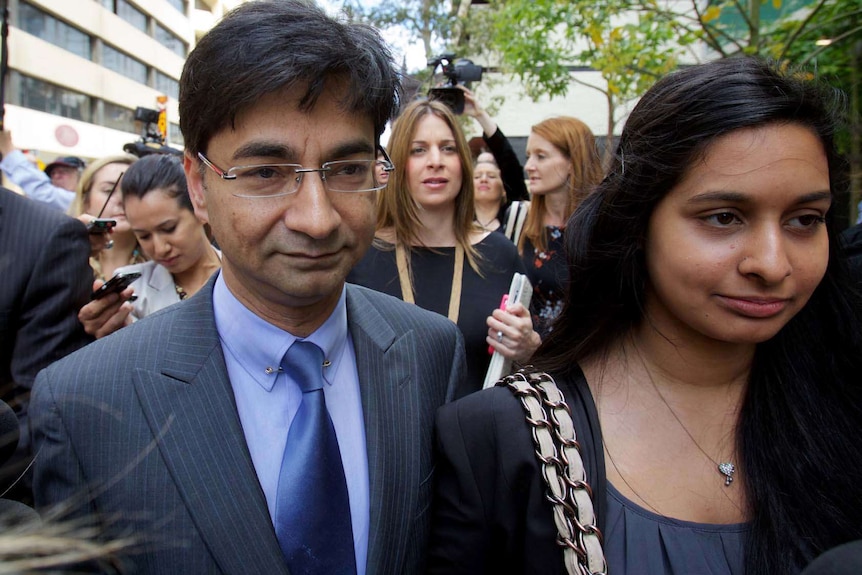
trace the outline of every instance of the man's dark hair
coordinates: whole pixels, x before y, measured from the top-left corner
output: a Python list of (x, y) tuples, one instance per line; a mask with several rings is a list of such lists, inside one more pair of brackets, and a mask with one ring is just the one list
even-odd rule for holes
[(205, 35), (188, 57), (181, 75), (179, 101), (180, 123), (187, 152), (194, 156), (205, 149), (212, 135), (234, 123), (237, 114), (252, 106), (265, 95), (285, 89), (301, 88), (300, 110), (311, 110), (324, 89), (327, 80), (337, 78), (345, 82), (340, 103), (345, 111), (371, 118), (378, 138), (395, 112), (401, 95), (401, 84), (389, 51), (375, 29), (365, 24), (344, 22), (329, 16), (315, 4), (301, 0), (260, 1), (245, 3), (227, 15), (221, 22)]

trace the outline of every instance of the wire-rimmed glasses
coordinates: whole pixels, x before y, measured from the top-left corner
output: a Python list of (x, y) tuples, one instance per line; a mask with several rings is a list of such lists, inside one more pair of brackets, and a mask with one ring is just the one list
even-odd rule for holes
[(378, 165), (388, 172), (394, 171), (394, 167), (386, 151), (381, 148), (382, 160), (374, 159), (341, 160), (325, 162), (318, 168), (307, 168), (297, 164), (263, 164), (243, 166), (237, 166), (224, 170), (213, 163), (202, 152), (198, 153), (198, 158), (224, 180), (237, 180), (237, 190), (232, 195), (245, 198), (264, 198), (284, 196), (295, 193), (300, 187), (304, 173), (318, 172), (326, 189), (331, 192), (363, 192), (381, 190), (385, 185), (378, 182), (376, 170)]

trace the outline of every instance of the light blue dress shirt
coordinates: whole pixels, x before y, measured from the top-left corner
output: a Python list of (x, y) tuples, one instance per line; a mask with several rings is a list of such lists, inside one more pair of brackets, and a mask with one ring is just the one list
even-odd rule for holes
[(53, 185), (49, 176), (39, 169), (19, 150), (13, 150), (0, 160), (0, 168), (7, 177), (20, 188), (27, 197), (44, 203), (66, 213), (75, 197), (75, 193)]
[[(278, 369), (286, 350), (298, 338), (258, 317), (233, 296), (220, 273), (215, 284), (213, 298), (215, 319), (240, 419), (258, 478), (266, 498), (270, 517), (274, 520), (277, 489), (281, 463), (289, 428), (301, 401), (301, 392), (296, 382)], [(336, 432), (347, 482), (358, 575), (364, 575), (366, 571), (370, 515), (369, 504), (369, 481), (365, 431), (355, 354), (347, 323), (346, 294), (344, 290), (334, 311), (321, 327), (305, 339), (319, 346), (330, 363), (324, 370), (326, 404)]]

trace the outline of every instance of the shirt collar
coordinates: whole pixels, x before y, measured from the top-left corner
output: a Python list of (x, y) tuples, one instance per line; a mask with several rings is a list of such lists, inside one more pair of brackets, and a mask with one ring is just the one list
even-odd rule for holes
[[(215, 320), (221, 343), (248, 375), (248, 376), (269, 392), (275, 384), (281, 361), (287, 349), (299, 338), (269, 323), (244, 306), (228, 289), (220, 273), (214, 285), (213, 300)], [(317, 345), (323, 350), (325, 359), (324, 379), (331, 385), (335, 380), (347, 342), (348, 334), (346, 306), (346, 288), (342, 287), (341, 295), (334, 310), (322, 325), (305, 339)]]

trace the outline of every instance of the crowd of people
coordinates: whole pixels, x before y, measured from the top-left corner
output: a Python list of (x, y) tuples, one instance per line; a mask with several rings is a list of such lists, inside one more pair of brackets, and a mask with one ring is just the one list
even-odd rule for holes
[[(461, 121), (445, 103), (422, 98), (406, 103), (390, 52), (371, 26), (335, 19), (310, 2), (249, 2), (234, 10), (200, 40), (183, 67), (179, 103), (185, 155), (110, 156), (90, 161), (62, 157), (41, 171), (0, 131), (0, 168), (25, 194), (0, 189), (0, 386), (11, 411), (0, 410), (3, 495), (36, 508), (46, 525), (74, 525), (99, 542), (90, 553), (72, 552), (60, 569), (145, 573), (629, 573), (822, 573), (823, 565), (859, 566), (862, 534), (862, 449), (853, 434), (862, 414), (862, 266), (851, 244), (862, 233), (837, 229), (833, 203), (848, 187), (847, 165), (835, 146), (842, 105), (829, 88), (751, 56), (692, 66), (660, 79), (633, 108), (608, 166), (602, 166), (594, 135), (583, 121), (563, 114), (540, 121), (529, 131), (525, 164), (473, 92), (464, 87), (464, 113), (478, 123), (486, 150), (473, 157)], [(494, 352), (513, 362), (513, 370), (490, 389), (481, 389)], [(505, 301), (516, 273), (530, 280), (531, 305)], [(385, 149), (379, 138), (393, 121)]]

